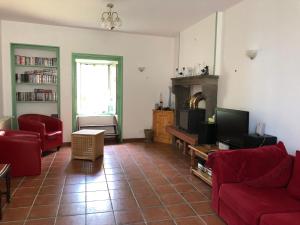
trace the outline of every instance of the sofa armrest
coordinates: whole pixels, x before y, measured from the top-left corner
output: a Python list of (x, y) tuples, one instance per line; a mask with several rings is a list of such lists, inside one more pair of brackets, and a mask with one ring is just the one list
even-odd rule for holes
[[(27, 138), (23, 139), (18, 136), (0, 136), (0, 163), (10, 163), (12, 166), (12, 176), (18, 176), (26, 174), (28, 170), (33, 171), (35, 175), (41, 174), (41, 143), (40, 139), (36, 138)], [(19, 161), (22, 160), (22, 163)]]
[(15, 137), (22, 138), (26, 138), (39, 139), (40, 138), (40, 134), (36, 132), (20, 130), (0, 130), (0, 135), (4, 136)]
[(267, 146), (251, 149), (230, 150), (218, 151), (209, 155), (208, 160), (206, 166), (212, 169), (213, 174), (212, 179), (212, 205), (215, 211), (219, 212), (219, 191), (222, 185), (226, 183), (239, 183), (245, 181), (254, 179), (259, 177), (273, 168), (286, 156), (288, 155), (286, 150), (282, 142), (281, 142), (276, 145)]

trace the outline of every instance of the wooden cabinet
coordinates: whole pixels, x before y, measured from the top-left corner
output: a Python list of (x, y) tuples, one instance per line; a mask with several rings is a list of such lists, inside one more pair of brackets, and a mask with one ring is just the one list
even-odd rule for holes
[(174, 124), (174, 112), (172, 111), (157, 110), (153, 110), (153, 121), (154, 141), (157, 142), (158, 142), (170, 144), (172, 143), (172, 135), (171, 135), (166, 131), (166, 127)]

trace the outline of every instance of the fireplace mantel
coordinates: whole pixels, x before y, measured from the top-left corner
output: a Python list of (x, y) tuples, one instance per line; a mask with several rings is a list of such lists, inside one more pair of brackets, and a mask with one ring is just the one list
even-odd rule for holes
[(217, 85), (218, 83), (219, 76), (213, 75), (197, 75), (197, 76), (179, 77), (175, 78), (171, 78), (173, 87), (178, 85), (183, 86), (201, 85), (207, 85), (205, 84), (213, 85)]

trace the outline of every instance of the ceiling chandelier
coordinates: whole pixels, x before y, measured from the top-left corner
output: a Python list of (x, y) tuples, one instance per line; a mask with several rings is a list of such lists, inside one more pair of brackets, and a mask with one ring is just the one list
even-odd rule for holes
[(111, 10), (115, 6), (111, 3), (108, 3), (107, 5), (108, 9), (109, 10), (102, 13), (100, 22), (102, 27), (106, 29), (113, 30), (116, 28), (122, 27), (121, 26), (121, 20), (117, 12)]

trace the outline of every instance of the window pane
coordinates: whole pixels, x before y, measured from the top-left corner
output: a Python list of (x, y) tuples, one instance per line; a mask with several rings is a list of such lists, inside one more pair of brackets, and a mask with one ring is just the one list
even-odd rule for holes
[(115, 114), (116, 110), (116, 67), (114, 66), (99, 64), (89, 64), (77, 63), (77, 72), (78, 70), (77, 79), (77, 110), (78, 114), (85, 115), (113, 114)]

